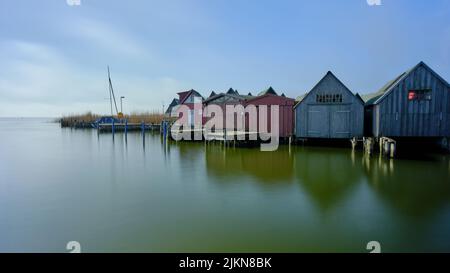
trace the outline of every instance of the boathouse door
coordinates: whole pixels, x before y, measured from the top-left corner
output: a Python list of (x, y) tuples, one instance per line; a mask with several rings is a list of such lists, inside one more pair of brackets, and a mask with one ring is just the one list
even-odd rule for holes
[(351, 119), (350, 114), (351, 113), (349, 105), (308, 105), (307, 133), (308, 137), (315, 138), (348, 138), (351, 136), (350, 119)]
[(308, 105), (307, 133), (308, 137), (319, 138), (329, 138), (329, 115), (328, 110), (326, 105)]
[(330, 138), (348, 138), (351, 136), (350, 119), (350, 108), (347, 106), (343, 106), (338, 105), (329, 107), (330, 113)]

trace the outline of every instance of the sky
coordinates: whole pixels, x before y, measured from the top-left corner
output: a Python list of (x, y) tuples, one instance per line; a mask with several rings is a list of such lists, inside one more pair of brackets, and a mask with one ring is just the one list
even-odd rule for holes
[(450, 0), (378, 0), (382, 5), (369, 5), (367, 0), (163, 0), (159, 1), (145, 0), (80, 0), (80, 5), (68, 5), (76, 0), (1, 0), (0, 5), (0, 117), (53, 117), (89, 111), (106, 115), (110, 111), (107, 75), (107, 66), (110, 66), (113, 85), (117, 97), (124, 96), (123, 111), (160, 111), (171, 102), (178, 92), (195, 89), (207, 97), (211, 91), (224, 92), (231, 87), (242, 93), (257, 93), (271, 86), (278, 92), (294, 98), (308, 91), (330, 70), (355, 93), (366, 94), (377, 90), (390, 80), (422, 60), (449, 82), (450, 80)]

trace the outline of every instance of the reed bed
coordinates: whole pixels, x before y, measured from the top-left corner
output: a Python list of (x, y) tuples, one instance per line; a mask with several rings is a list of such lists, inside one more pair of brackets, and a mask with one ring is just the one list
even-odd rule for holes
[(129, 115), (125, 115), (125, 117), (128, 121), (128, 123), (139, 123), (143, 122), (147, 124), (151, 123), (153, 124), (157, 124), (161, 123), (164, 119), (164, 115), (160, 112), (154, 111), (152, 112), (133, 112)]
[[(91, 113), (93, 112), (85, 112), (87, 113), (65, 115), (56, 121), (60, 122), (62, 127), (75, 127), (79, 126), (84, 127), (88, 127), (88, 125), (94, 123), (98, 119), (102, 117), (102, 115)], [(147, 124), (158, 124), (162, 122), (165, 117), (162, 113), (155, 111), (151, 112), (133, 112), (125, 116), (129, 123), (139, 123), (143, 122)]]
[(59, 119), (59, 121), (63, 127), (68, 127), (72, 126), (76, 124), (85, 123), (92, 123), (96, 121), (97, 119), (101, 117), (101, 116), (97, 114), (93, 114), (92, 112), (85, 112), (87, 113), (79, 114), (73, 114), (65, 115)]

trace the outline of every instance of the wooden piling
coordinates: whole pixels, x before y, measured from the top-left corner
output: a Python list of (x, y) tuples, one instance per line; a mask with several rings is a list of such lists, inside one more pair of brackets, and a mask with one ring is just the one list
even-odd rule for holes
[(112, 121), (112, 127), (111, 125), (112, 135), (112, 136), (114, 140), (115, 128), (115, 122), (113, 118)]
[(351, 141), (352, 149), (353, 150), (355, 150), (357, 143), (357, 141), (355, 137), (354, 137), (349, 141)]
[(371, 139), (370, 137), (368, 138), (363, 138), (364, 151), (369, 155), (371, 155), (373, 152), (374, 141), (372, 137)]
[(395, 157), (396, 147), (396, 143), (394, 142), (390, 142), (390, 157), (393, 158)]
[(128, 125), (128, 121), (126, 118), (125, 123), (125, 130), (124, 128), (125, 135), (125, 139), (127, 139)]

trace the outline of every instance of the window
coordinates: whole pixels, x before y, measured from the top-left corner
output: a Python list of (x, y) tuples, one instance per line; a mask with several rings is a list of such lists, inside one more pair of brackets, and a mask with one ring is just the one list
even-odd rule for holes
[(342, 94), (317, 94), (316, 97), (316, 103), (342, 103), (343, 99)]
[(411, 101), (418, 101), (431, 100), (432, 96), (432, 90), (430, 89), (425, 89), (421, 90), (409, 90), (408, 95), (408, 100)]

